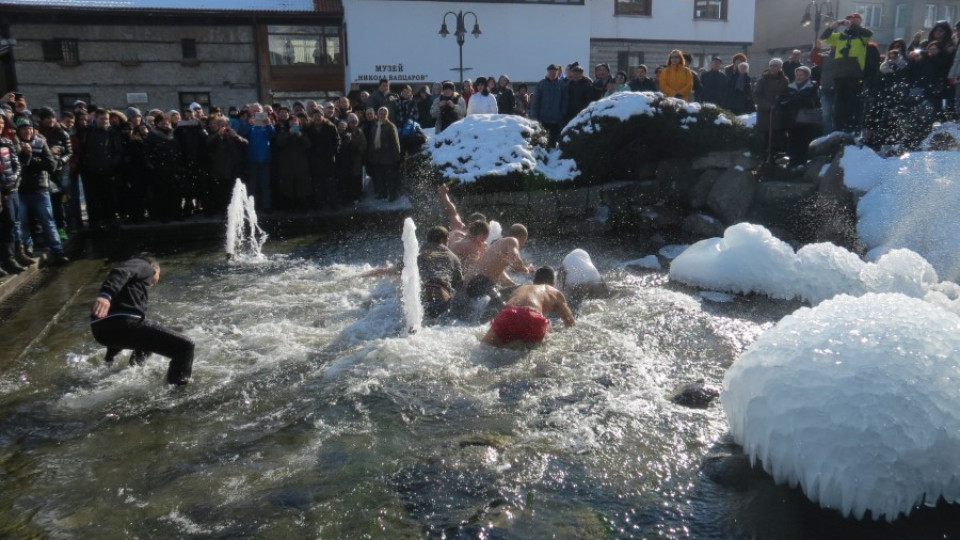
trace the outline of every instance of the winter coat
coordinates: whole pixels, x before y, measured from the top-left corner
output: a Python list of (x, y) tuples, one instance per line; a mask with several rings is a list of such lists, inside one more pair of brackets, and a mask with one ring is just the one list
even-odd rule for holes
[(57, 167), (54, 173), (54, 177), (68, 165), (73, 155), (73, 150), (70, 134), (58, 124), (54, 124), (51, 128), (40, 128), (39, 131), (46, 139), (47, 143), (57, 160)]
[(482, 114), (496, 114), (499, 112), (496, 97), (492, 94), (485, 94), (481, 92), (474, 94), (467, 107), (467, 115)]
[(271, 145), (276, 136), (277, 132), (276, 128), (272, 125), (257, 126), (249, 123), (242, 125), (238, 133), (243, 137), (248, 140), (246, 159), (247, 163), (261, 164), (271, 162)]
[(497, 102), (498, 112), (501, 114), (515, 114), (516, 102), (513, 90), (508, 87), (502, 88), (497, 98)]
[(537, 85), (535, 92), (532, 97), (530, 111), (530, 118), (537, 120), (543, 124), (558, 124), (563, 122), (565, 113), (565, 93), (561, 81), (558, 79), (551, 80), (548, 78), (543, 78)]
[(397, 107), (400, 96), (392, 92), (385, 94), (379, 90), (379, 88), (371, 93), (369, 101), (369, 107), (373, 108), (376, 112), (381, 107), (386, 107), (389, 112), (389, 118), (394, 119), (397, 117)]
[(864, 69), (866, 62), (867, 48), (870, 38), (874, 34), (869, 30), (860, 26), (849, 28), (841, 32), (837, 32), (830, 29), (825, 30), (821, 37), (823, 44), (833, 46), (834, 59), (855, 58), (858, 62), (861, 69)]
[(376, 142), (373, 137), (376, 137), (377, 127), (375, 123), (371, 128), (371, 139), (368, 143), (367, 152), (367, 162), (373, 165), (394, 165), (399, 164), (401, 157), (401, 152), (398, 133), (396, 126), (388, 120), (383, 122), (380, 131), (380, 148), (376, 148)]
[(566, 121), (572, 119), (597, 98), (594, 89), (592, 80), (585, 76), (576, 81), (570, 81), (566, 86)]
[(728, 84), (726, 75), (722, 72), (718, 70), (716, 71), (707, 71), (701, 76), (702, 88), (699, 96), (701, 101), (719, 105), (723, 103), (724, 98)]
[(89, 174), (102, 175), (111, 175), (116, 173), (122, 161), (123, 150), (119, 132), (115, 131), (111, 128), (88, 128), (84, 130), (82, 140), (83, 154), (81, 158), (81, 166), (83, 171)]
[(738, 74), (733, 75), (724, 98), (723, 107), (738, 115), (744, 114), (748, 114), (755, 111), (753, 99), (753, 83), (749, 74)]
[(656, 82), (650, 78), (646, 78), (642, 80), (636, 78), (629, 82), (629, 89), (634, 92), (657, 92), (658, 90)]
[(19, 192), (48, 192), (50, 187), (50, 174), (57, 169), (57, 161), (42, 135), (36, 133), (31, 141), (20, 141), (29, 144), (31, 151), (27, 152), (21, 151), (18, 156), (21, 168), (21, 179)]
[(362, 169), (368, 145), (366, 136), (362, 130), (358, 129), (351, 133), (351, 138), (348, 144), (351, 146), (352, 164), (352, 175), (356, 177), (362, 175)]
[(404, 99), (401, 97), (396, 104), (396, 117), (390, 115), (390, 118), (396, 125), (401, 126), (409, 119), (419, 123), (419, 111), (417, 103), (411, 99)]
[(786, 92), (789, 81), (783, 72), (780, 70), (775, 73), (766, 70), (754, 87), (753, 96), (757, 111), (757, 118), (756, 129), (759, 131), (778, 130), (783, 128), (782, 113), (778, 108), (781, 98)]
[(942, 52), (936, 56), (932, 57), (924, 53), (920, 60), (908, 62), (908, 79), (912, 88), (922, 89), (924, 99), (933, 102), (939, 102), (945, 95), (947, 75), (949, 71), (949, 56)]
[(663, 94), (669, 97), (678, 97), (684, 100), (689, 100), (694, 87), (693, 73), (681, 62), (679, 65), (671, 65), (662, 70), (659, 78), (660, 90)]
[(206, 139), (208, 134), (205, 128), (196, 120), (189, 121), (181, 121), (174, 131), (174, 135), (181, 147), (181, 156), (187, 166), (192, 166), (200, 164), (206, 165)]
[(434, 127), (436, 123), (436, 119), (432, 116), (431, 111), (432, 105), (434, 100), (430, 97), (425, 98), (419, 98), (415, 100), (418, 114), (418, 122), (425, 128), (430, 128)]
[(310, 161), (311, 174), (316, 178), (335, 176), (335, 162), (340, 143), (339, 133), (333, 123), (320, 121), (322, 123), (315, 123), (304, 128), (304, 133), (309, 139), (311, 144)]
[[(465, 99), (459, 94), (455, 92), (450, 98), (442, 95), (432, 103), (430, 113), (436, 120), (436, 133), (439, 133), (455, 122), (461, 119), (466, 115), (467, 109), (467, 104)], [(451, 101), (456, 105), (452, 108), (445, 106), (444, 103)], [(369, 144), (369, 133), (367, 132)]]
[(210, 158), (210, 172), (214, 178), (226, 180), (232, 182), (243, 175), (244, 169), (244, 152), (247, 141), (239, 136), (221, 136), (216, 132), (207, 137), (207, 151)]
[[(311, 139), (304, 133), (294, 133), (289, 131), (278, 134), (273, 145), (273, 152), (276, 159), (277, 175), (277, 184), (281, 195), (291, 202), (307, 202), (312, 194), (310, 157), (311, 151)], [(331, 175), (333, 171), (329, 171)]]
[(181, 147), (174, 135), (173, 131), (166, 133), (158, 129), (152, 129), (144, 142), (143, 150), (145, 166), (150, 173), (152, 184), (157, 185), (164, 185), (168, 186), (178, 184), (181, 180)]
[(796, 117), (800, 110), (811, 109), (815, 110), (819, 113), (820, 106), (818, 89), (816, 84), (808, 80), (801, 86), (795, 82), (789, 83), (785, 92), (781, 99), (780, 104), (783, 112), (782, 114), (783, 126), (788, 129), (794, 126)]
[(16, 143), (13, 140), (5, 138), (0, 138), (0, 194), (6, 196), (13, 192), (17, 191), (20, 181), (20, 165), (18, 156), (19, 150)]

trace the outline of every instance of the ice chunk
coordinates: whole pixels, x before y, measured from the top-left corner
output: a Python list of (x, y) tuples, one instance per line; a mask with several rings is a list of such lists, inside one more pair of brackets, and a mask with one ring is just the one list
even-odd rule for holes
[(921, 503), (934, 504), (942, 496), (949, 502), (960, 502), (960, 470), (955, 457), (960, 454), (960, 394), (956, 389), (960, 369), (960, 316), (936, 305), (899, 294), (867, 294), (859, 298), (841, 295), (812, 308), (801, 308), (758, 339), (726, 372), (721, 399), (735, 440), (779, 482), (798, 485), (811, 500), (861, 519), (868, 510), (874, 519), (892, 519)]
[(563, 285), (565, 287), (588, 284), (599, 284), (603, 282), (599, 272), (592, 262), (589, 254), (585, 250), (577, 248), (573, 250), (563, 259), (562, 268), (564, 276)]
[(853, 191), (866, 192), (875, 187), (891, 165), (889, 161), (885, 160), (868, 147), (851, 146), (844, 147), (843, 155), (839, 163), (844, 172), (844, 184)]

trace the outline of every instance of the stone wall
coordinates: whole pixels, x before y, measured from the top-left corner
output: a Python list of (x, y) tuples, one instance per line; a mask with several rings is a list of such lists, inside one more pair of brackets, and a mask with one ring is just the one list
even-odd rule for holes
[[(128, 107), (127, 93), (146, 93), (149, 101), (135, 105), (142, 110), (179, 108), (179, 92), (209, 92), (212, 105), (240, 105), (257, 100), (256, 55), (252, 25), (217, 26), (168, 25), (94, 25), (26, 24), (17, 23), (10, 26), (10, 35), (19, 41), (15, 52), (19, 88), (28, 95), (31, 107), (48, 106), (58, 109), (58, 94), (89, 94), (92, 102), (117, 108)], [(79, 65), (66, 65), (44, 61), (41, 41), (49, 38), (78, 39)], [(197, 62), (183, 62), (181, 39), (196, 39)]]

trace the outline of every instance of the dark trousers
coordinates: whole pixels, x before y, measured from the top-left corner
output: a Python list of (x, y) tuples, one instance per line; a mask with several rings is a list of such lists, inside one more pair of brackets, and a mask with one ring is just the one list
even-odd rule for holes
[(543, 127), (547, 130), (548, 134), (548, 142), (547, 147), (552, 148), (559, 142), (560, 136), (563, 126), (563, 124), (557, 123), (542, 123)]
[(860, 79), (845, 77), (835, 79), (834, 128), (840, 130), (845, 131), (849, 133), (853, 133), (859, 130), (859, 120), (861, 104), (860, 95)]
[(113, 223), (116, 218), (116, 190), (115, 179), (113, 175), (85, 171), (83, 175), (83, 187), (89, 222), (92, 227), (100, 226)]
[(92, 322), (91, 327), (92, 334), (97, 341), (108, 348), (108, 353), (123, 349), (128, 349), (158, 354), (170, 358), (167, 379), (168, 384), (183, 385), (187, 383), (191, 374), (195, 347), (193, 341), (187, 337), (164, 328), (155, 322), (133, 317), (115, 316)]
[(17, 192), (2, 194), (3, 202), (2, 212), (0, 212), (0, 260), (5, 260), (13, 257), (15, 245), (19, 243), (19, 230), (18, 226), (19, 214), (19, 197)]

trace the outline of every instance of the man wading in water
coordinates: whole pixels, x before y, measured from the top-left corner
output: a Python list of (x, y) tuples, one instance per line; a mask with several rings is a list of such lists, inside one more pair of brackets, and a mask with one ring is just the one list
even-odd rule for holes
[(471, 301), (487, 295), (490, 299), (488, 306), (496, 311), (503, 307), (503, 302), (497, 290), (497, 285), (513, 286), (518, 285), (506, 273), (507, 269), (526, 274), (533, 272), (534, 268), (532, 264), (525, 264), (520, 255), (519, 250), (528, 238), (527, 228), (521, 224), (513, 224), (505, 236), (492, 243), (486, 250), (475, 266), (468, 273), (466, 289), (459, 293), (455, 301), (458, 305), (456, 310), (461, 318), (465, 316)]
[(195, 344), (187, 337), (166, 329), (154, 322), (145, 320), (148, 298), (148, 288), (158, 282), (160, 277), (160, 264), (150, 255), (140, 255), (123, 263), (112, 270), (102, 285), (91, 311), (91, 331), (96, 340), (107, 347), (105, 360), (108, 364), (124, 349), (132, 349), (130, 364), (141, 364), (153, 352), (171, 359), (167, 375), (167, 384), (186, 385), (191, 375)]
[(523, 341), (529, 343), (538, 343), (543, 340), (550, 326), (550, 322), (546, 319), (545, 314), (557, 313), (567, 327), (575, 325), (575, 319), (562, 292), (554, 288), (555, 280), (554, 271), (549, 267), (542, 267), (535, 273), (533, 285), (525, 285), (518, 287), (492, 322), (490, 329), (482, 339), (483, 343), (498, 347), (517, 341)]

